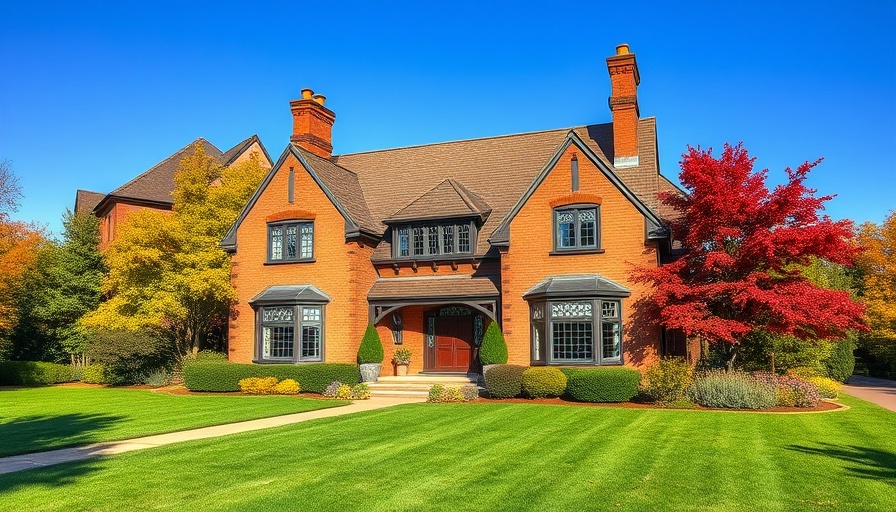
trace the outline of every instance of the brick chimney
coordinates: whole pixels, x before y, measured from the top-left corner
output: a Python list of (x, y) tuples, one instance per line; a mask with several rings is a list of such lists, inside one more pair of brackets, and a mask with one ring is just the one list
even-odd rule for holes
[(293, 132), (290, 139), (292, 143), (308, 151), (324, 158), (329, 158), (332, 153), (332, 129), (335, 119), (335, 113), (324, 107), (326, 96), (315, 94), (310, 88), (301, 90), (302, 99), (290, 101), (291, 110), (293, 117)]
[(609, 99), (609, 106), (612, 113), (614, 146), (614, 167), (619, 168), (639, 166), (638, 128), (639, 116), (639, 109), (637, 97), (637, 87), (640, 81), (639, 72), (634, 53), (630, 53), (628, 44), (620, 44), (616, 49), (616, 55), (607, 58), (607, 65), (611, 82), (611, 95)]

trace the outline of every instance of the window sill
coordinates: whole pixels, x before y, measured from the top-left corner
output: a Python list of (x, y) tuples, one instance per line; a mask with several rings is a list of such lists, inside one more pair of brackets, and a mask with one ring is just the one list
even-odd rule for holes
[(603, 249), (587, 248), (589, 249), (578, 249), (556, 250), (549, 252), (549, 256), (571, 255), (594, 254), (601, 254), (606, 251)]
[(252, 362), (254, 364), (259, 364), (263, 365), (268, 364), (295, 364), (295, 362), (291, 359), (274, 360), (268, 359), (253, 359)]
[(316, 263), (315, 257), (310, 259), (292, 260), (286, 260), (266, 261), (262, 264), (267, 265), (278, 265), (291, 264), (312, 263)]

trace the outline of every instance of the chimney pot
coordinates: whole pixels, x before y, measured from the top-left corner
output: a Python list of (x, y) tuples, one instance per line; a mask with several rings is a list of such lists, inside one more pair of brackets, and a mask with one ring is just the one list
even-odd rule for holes
[(616, 47), (616, 55), (626, 55), (630, 53), (630, 49), (628, 44), (626, 43), (622, 43)]
[(314, 94), (312, 89), (308, 88), (305, 88), (301, 90), (302, 99), (312, 99), (312, 98)]
[(312, 97), (313, 100), (319, 104), (319, 105), (324, 106), (326, 98), (325, 96), (320, 94), (317, 94)]
[(302, 89), (302, 98), (290, 102), (290, 107), (293, 118), (293, 132), (290, 139), (291, 143), (323, 158), (329, 158), (332, 153), (332, 128), (335, 121), (335, 114), (324, 106), (325, 96), (313, 93), (312, 89)]

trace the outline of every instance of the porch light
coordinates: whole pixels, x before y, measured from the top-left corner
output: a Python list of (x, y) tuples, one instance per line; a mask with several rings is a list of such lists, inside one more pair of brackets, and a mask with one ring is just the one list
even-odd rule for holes
[(401, 315), (397, 313), (392, 313), (392, 332), (393, 342), (395, 345), (399, 345), (403, 344), (402, 329), (402, 320)]

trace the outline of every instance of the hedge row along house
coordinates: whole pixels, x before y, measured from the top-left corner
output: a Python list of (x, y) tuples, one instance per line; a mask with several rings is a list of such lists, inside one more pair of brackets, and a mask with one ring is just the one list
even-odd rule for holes
[[(663, 219), (669, 213), (657, 199), (658, 192), (679, 190), (659, 172), (655, 118), (640, 118), (637, 93), (640, 78), (636, 58), (625, 44), (606, 60), (611, 82), (611, 123), (341, 155), (333, 155), (332, 128), (337, 115), (325, 106), (325, 98), (305, 88), (300, 99), (290, 102), (294, 128), (288, 144), (221, 244), (232, 256), (232, 280), (239, 298), (229, 329), (229, 359), (245, 363), (353, 362), (366, 325), (373, 323), (382, 338), (387, 362), (399, 345), (412, 350), (411, 372), (479, 372), (477, 350), (488, 322), (499, 322), (508, 344), (509, 363), (529, 365), (645, 365), (664, 354), (686, 354), (683, 340), (663, 332), (658, 323), (633, 306), (646, 290), (628, 280), (631, 265), (660, 265), (672, 257), (673, 239)], [(387, 363), (382, 373), (393, 372)]]
[(170, 211), (173, 205), (172, 194), (174, 187), (174, 177), (179, 169), (182, 160), (193, 153), (197, 145), (202, 147), (206, 154), (219, 163), (228, 166), (248, 160), (254, 154), (258, 156), (262, 165), (268, 168), (272, 165), (271, 158), (257, 135), (253, 135), (226, 151), (222, 151), (203, 138), (197, 139), (146, 171), (111, 192), (107, 194), (77, 189), (74, 212), (79, 213), (93, 212), (101, 221), (101, 237), (100, 248), (104, 250), (115, 237), (119, 227), (133, 212), (145, 209)]

